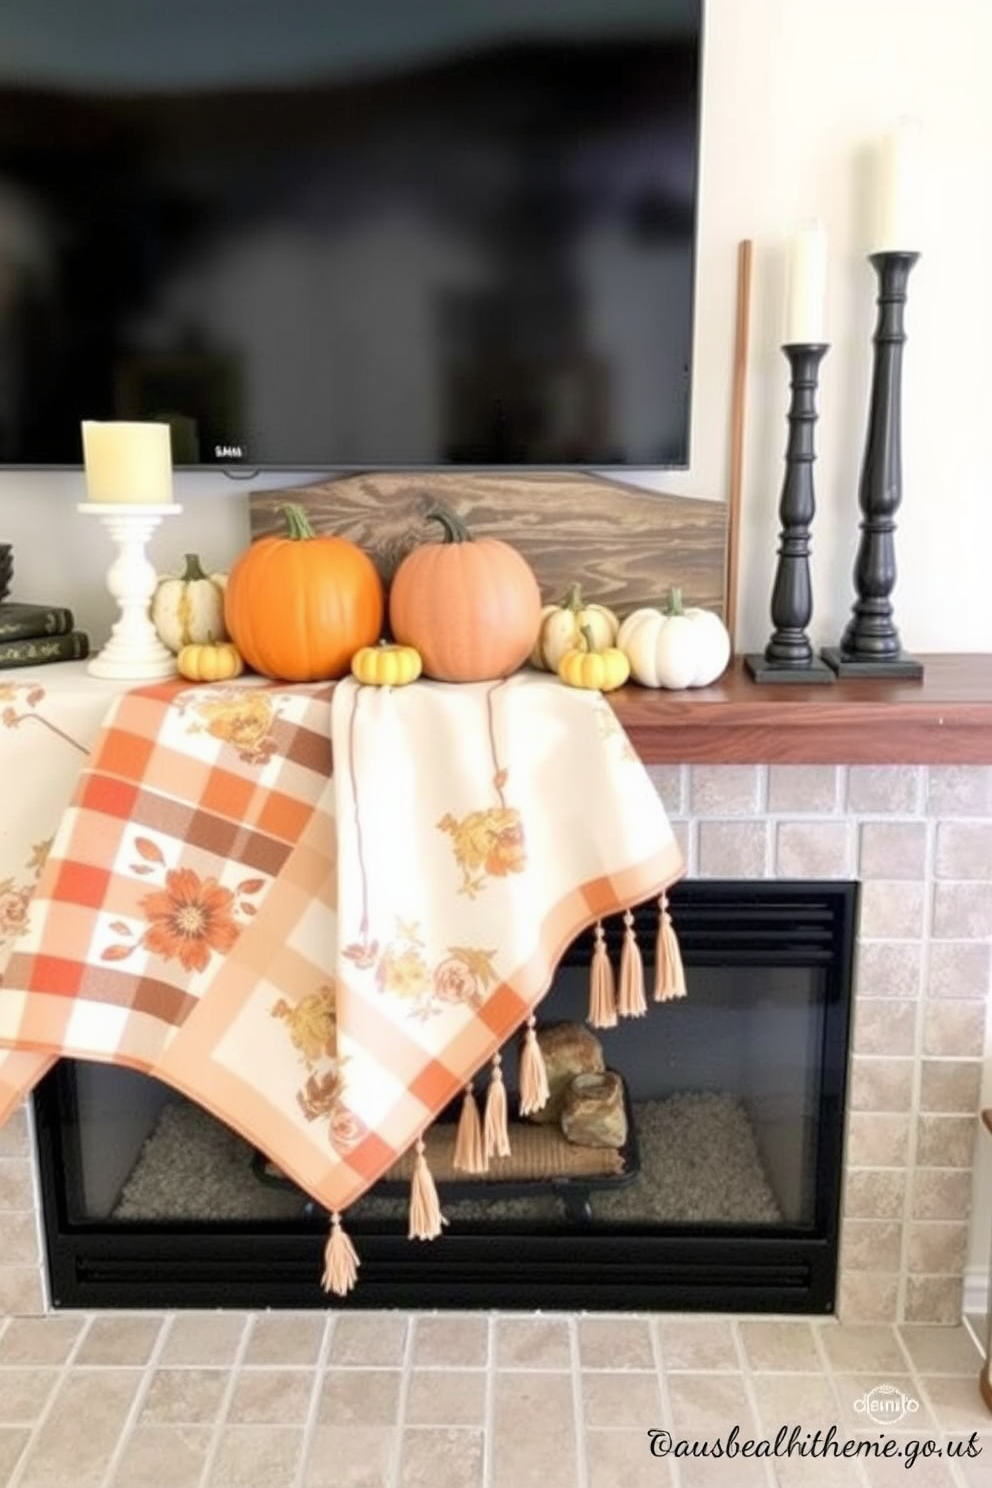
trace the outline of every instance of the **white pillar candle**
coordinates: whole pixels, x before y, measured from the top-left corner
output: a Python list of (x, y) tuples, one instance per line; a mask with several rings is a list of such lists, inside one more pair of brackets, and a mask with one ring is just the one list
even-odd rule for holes
[(84, 421), (82, 425), (83, 448), (87, 501), (96, 504), (124, 504), (169, 505), (173, 502), (170, 426), (163, 422)]
[(817, 221), (801, 225), (790, 241), (788, 255), (785, 327), (784, 344), (822, 344), (825, 339), (825, 301), (828, 245), (826, 232), (822, 223)]
[(917, 120), (902, 119), (879, 143), (876, 161), (876, 222), (871, 252), (918, 251), (922, 237), (922, 205), (920, 187), (922, 144), (921, 130)]

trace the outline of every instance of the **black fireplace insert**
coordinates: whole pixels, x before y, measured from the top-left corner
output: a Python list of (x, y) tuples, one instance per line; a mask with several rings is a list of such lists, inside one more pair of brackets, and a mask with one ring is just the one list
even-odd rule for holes
[[(688, 996), (596, 1034), (605, 1068), (621, 1076), (624, 1138), (595, 1158), (587, 1173), (527, 1166), (526, 1152), (552, 1141), (551, 1129), (518, 1126), (520, 1167), (493, 1180), (437, 1181), (448, 1228), (439, 1240), (424, 1245), (407, 1239), (405, 1188), (389, 1175), (349, 1211), (347, 1224), (362, 1261), (359, 1285), (345, 1301), (327, 1297), (318, 1285), (328, 1218), (245, 1141), (178, 1093), (139, 1073), (81, 1061), (61, 1061), (34, 1094), (51, 1298), (55, 1308), (175, 1307), (540, 1308), (830, 1313), (835, 1295), (850, 1006), (858, 888), (849, 882), (695, 880), (679, 884), (670, 901), (685, 963)], [(569, 947), (540, 1011), (540, 1022), (584, 1030), (592, 936), (587, 933)], [(654, 943), (657, 909), (652, 903), (636, 911), (637, 936), (646, 953)], [(624, 926), (610, 921), (606, 941), (616, 963)], [(506, 1060), (507, 1086), (514, 1088), (513, 1053)]]

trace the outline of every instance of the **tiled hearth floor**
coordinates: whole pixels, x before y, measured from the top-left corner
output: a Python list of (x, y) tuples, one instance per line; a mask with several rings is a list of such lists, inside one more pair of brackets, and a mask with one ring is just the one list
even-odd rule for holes
[[(992, 1421), (978, 1395), (979, 1349), (971, 1327), (848, 1327), (829, 1321), (663, 1316), (348, 1313), (344, 1315), (196, 1313), (165, 1315), (104, 1313), (9, 1319), (0, 1325), (0, 1483), (6, 1488), (341, 1488), (704, 1488), (789, 1488), (988, 1487), (992, 1482)], [(650, 1456), (648, 1429), (665, 1426), (689, 1442), (725, 1437), (736, 1423), (742, 1438), (773, 1437), (781, 1425), (836, 1430), (836, 1441), (931, 1438), (943, 1448), (977, 1430), (983, 1455), (953, 1466), (945, 1455), (915, 1462), (779, 1459), (775, 1465), (738, 1459), (673, 1463)], [(877, 1427), (855, 1404), (880, 1385), (892, 1385), (919, 1408), (896, 1425)]]

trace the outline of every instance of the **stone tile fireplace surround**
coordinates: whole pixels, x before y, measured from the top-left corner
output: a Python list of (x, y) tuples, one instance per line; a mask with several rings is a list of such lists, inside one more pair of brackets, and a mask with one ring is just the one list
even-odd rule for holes
[(846, 1321), (958, 1322), (961, 1315), (992, 953), (992, 766), (653, 766), (655, 781), (681, 833), (690, 874), (702, 877), (855, 878), (861, 881), (847, 1131), (838, 1313)]
[[(992, 982), (992, 764), (718, 764), (650, 765), (652, 775), (681, 838), (690, 877), (860, 879), (861, 888), (838, 1312), (845, 1322), (957, 1322), (961, 1315), (987, 1010)], [(29, 1115), (22, 1110), (0, 1134), (0, 1313), (33, 1314), (46, 1309), (46, 1287), (39, 1238), (38, 1196)]]

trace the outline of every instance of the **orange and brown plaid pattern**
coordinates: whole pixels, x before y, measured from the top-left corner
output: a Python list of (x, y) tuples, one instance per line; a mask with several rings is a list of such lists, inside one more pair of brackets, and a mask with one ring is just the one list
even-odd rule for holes
[(380, 1176), (539, 1004), (565, 946), (592, 920), (663, 891), (682, 871), (680, 855), (656, 792), (605, 701), (529, 672), (499, 683), (375, 690), (351, 682), (311, 687), (149, 687), (121, 697), (99, 737), (57, 835), (0, 989), (0, 1046), (11, 1051), (0, 1066), (0, 1121), (55, 1057), (66, 1055), (127, 1064), (168, 1081), (247, 1137), (329, 1210), (343, 1210)]
[[(171, 1039), (196, 1007), (223, 960), (257, 915), (267, 892), (283, 870), (304, 827), (331, 789), (330, 688), (296, 689), (241, 688), (196, 690), (169, 683), (130, 692), (117, 700), (99, 734), (54, 839), (27, 916), (27, 927), (15, 944), (0, 987), (0, 1043), (24, 1056), (0, 1067), (0, 1119), (59, 1053), (126, 1064), (154, 1073)], [(27, 1051), (33, 1051), (38, 1073), (31, 1077)]]

